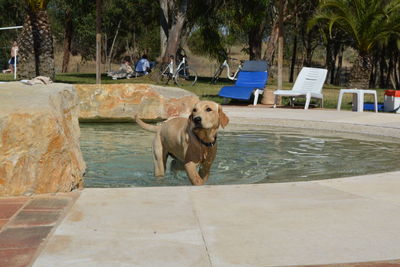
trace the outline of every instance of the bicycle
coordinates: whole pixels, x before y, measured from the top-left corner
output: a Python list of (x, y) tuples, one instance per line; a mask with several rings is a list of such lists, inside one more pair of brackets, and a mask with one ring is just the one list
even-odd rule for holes
[(196, 71), (187, 64), (186, 56), (183, 56), (176, 69), (174, 67), (174, 56), (170, 55), (170, 62), (166, 66), (165, 64), (161, 66), (160, 71), (158, 77), (160, 83), (168, 84), (171, 79), (173, 79), (175, 83), (179, 86), (186, 86), (190, 85), (192, 86), (196, 83), (197, 79), (197, 75)]
[[(214, 74), (212, 80), (211, 78), (211, 83), (214, 84), (215, 84), (220, 77), (221, 74), (225, 67), (227, 70), (227, 78), (231, 80), (237, 80), (237, 76), (242, 67), (242, 65), (244, 61), (242, 60), (240, 60), (240, 62), (235, 72), (231, 72), (233, 73), (231, 75), (230, 67), (227, 60), (226, 58), (224, 61), (219, 67)], [(235, 61), (239, 59), (234, 58), (228, 58), (228, 60), (233, 60)]]

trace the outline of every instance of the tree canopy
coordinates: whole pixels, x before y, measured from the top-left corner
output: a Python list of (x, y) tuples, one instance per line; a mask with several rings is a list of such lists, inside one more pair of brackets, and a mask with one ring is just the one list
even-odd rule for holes
[[(350, 74), (362, 73), (369, 86), (400, 87), (400, 57), (399, 53), (400, 11), (400, 0), (325, 0), (307, 1), (285, 0), (126, 0), (103, 0), (102, 31), (102, 58), (109, 62), (118, 62), (124, 57), (130, 57), (133, 61), (145, 53), (153, 60), (168, 56), (182, 47), (189, 49), (192, 53), (220, 61), (228, 57), (233, 47), (240, 47), (241, 51), (251, 59), (266, 59), (272, 67), (275, 63), (275, 49), (277, 41), (278, 18), (277, 5), (281, 2), (284, 8), (283, 14), (285, 50), (285, 64), (290, 66), (291, 79), (295, 68), (301, 66), (318, 66), (328, 68), (329, 83), (341, 84), (342, 79), (344, 52), (352, 47), (359, 59), (347, 58), (354, 65), (362, 66), (358, 71), (351, 71)], [(81, 55), (83, 61), (93, 60), (95, 56), (96, 15), (95, 1), (73, 0), (28, 0), (22, 1), (0, 0), (0, 7), (8, 12), (0, 13), (0, 18), (4, 26), (22, 25), (26, 10), (36, 11), (45, 9), (46, 5), (52, 32), (56, 45), (62, 48), (64, 57), (62, 71), (68, 71), (69, 55)], [(18, 31), (0, 32), (0, 41), (2, 62), (6, 62), (12, 40), (17, 39)], [(349, 77), (356, 80), (361, 77)]]
[(370, 76), (373, 69), (374, 62), (373, 55), (375, 50), (387, 44), (389, 40), (395, 38), (399, 41), (400, 31), (400, 0), (322, 0), (316, 13), (309, 23), (311, 27), (319, 23), (328, 30), (330, 35), (336, 28), (349, 37), (351, 46), (358, 52), (358, 59), (354, 62), (351, 74), (351, 86), (365, 88), (371, 86)]

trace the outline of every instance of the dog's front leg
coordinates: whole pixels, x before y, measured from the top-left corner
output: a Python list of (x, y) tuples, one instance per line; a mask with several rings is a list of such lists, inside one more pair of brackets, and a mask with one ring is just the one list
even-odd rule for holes
[(201, 166), (199, 171), (199, 175), (202, 179), (203, 183), (206, 183), (209, 177), (210, 169), (211, 166)]
[(216, 147), (215, 147), (211, 149), (210, 149), (207, 154), (207, 158), (203, 161), (201, 165), (200, 164), (199, 174), (203, 181), (203, 183), (206, 183), (209, 177), (211, 167), (216, 155)]
[(204, 180), (202, 179), (198, 173), (196, 168), (197, 166), (198, 165), (193, 162), (189, 162), (185, 163), (184, 167), (188, 177), (193, 185), (202, 185), (204, 184)]

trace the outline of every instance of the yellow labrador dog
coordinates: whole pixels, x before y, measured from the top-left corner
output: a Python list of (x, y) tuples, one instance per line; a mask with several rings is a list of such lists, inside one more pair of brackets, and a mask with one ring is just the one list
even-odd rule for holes
[[(189, 118), (178, 117), (170, 119), (158, 126), (152, 125), (145, 123), (136, 116), (136, 121), (142, 128), (156, 133), (153, 143), (153, 152), (155, 176), (160, 177), (164, 176), (166, 168), (166, 163), (168, 156), (172, 156), (176, 160), (172, 163), (176, 165), (177, 161), (181, 163), (188, 177), (193, 185), (202, 185), (208, 180), (211, 167), (216, 155), (217, 147), (217, 131), (220, 126), (225, 128), (229, 121), (228, 118), (222, 110), (221, 106), (214, 102), (210, 101), (199, 101), (194, 107)], [(196, 170), (199, 166), (199, 171)]]

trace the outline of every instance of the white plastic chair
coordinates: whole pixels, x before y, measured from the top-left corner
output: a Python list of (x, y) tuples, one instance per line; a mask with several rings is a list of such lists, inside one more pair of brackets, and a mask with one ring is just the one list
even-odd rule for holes
[(303, 67), (298, 76), (291, 90), (278, 90), (274, 91), (275, 98), (274, 107), (275, 108), (278, 100), (278, 96), (287, 97), (305, 97), (306, 101), (304, 109), (308, 109), (311, 99), (312, 98), (316, 98), (321, 99), (321, 107), (323, 106), (323, 102), (322, 87), (325, 81), (327, 73), (327, 69)]

